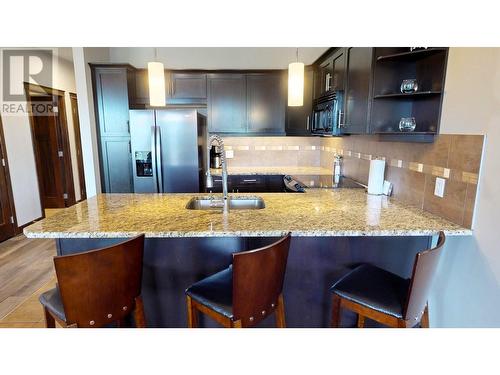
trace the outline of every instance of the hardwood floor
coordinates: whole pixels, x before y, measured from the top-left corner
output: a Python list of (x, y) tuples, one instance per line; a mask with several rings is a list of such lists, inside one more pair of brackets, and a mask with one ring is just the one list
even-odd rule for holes
[(43, 319), (42, 309), (38, 301), (38, 295), (55, 285), (55, 274), (52, 260), (56, 253), (55, 240), (27, 239), (23, 234), (0, 243), (0, 327), (28, 327), (39, 326)]

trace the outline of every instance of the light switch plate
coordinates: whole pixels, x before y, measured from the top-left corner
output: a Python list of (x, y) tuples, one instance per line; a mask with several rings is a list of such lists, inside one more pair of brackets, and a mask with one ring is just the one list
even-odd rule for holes
[(437, 177), (436, 180), (434, 194), (435, 195), (442, 198), (444, 196), (445, 186), (445, 179)]
[(234, 150), (225, 150), (225, 155), (227, 159), (231, 159), (234, 158)]

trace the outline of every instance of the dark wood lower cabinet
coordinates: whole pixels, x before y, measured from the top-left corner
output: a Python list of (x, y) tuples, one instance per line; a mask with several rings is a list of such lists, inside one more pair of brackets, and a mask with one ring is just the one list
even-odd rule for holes
[[(284, 192), (286, 191), (283, 179), (283, 175), (228, 175), (228, 192), (243, 193), (270, 192)], [(214, 188), (209, 189), (211, 192), (218, 193), (222, 192), (222, 176), (214, 176)]]
[(103, 190), (109, 193), (133, 193), (132, 159), (130, 145), (130, 137), (101, 137), (102, 164)]
[[(353, 264), (370, 263), (405, 278), (410, 277), (416, 253), (427, 247), (431, 238), (422, 236), (398, 237), (308, 237), (294, 236), (291, 241), (286, 274), (283, 291), (286, 309), (286, 326), (292, 328), (310, 328), (331, 327), (331, 293), (328, 288), (349, 271)], [(187, 328), (187, 315), (185, 289), (192, 284), (231, 265), (233, 252), (250, 250), (269, 245), (279, 239), (275, 237), (184, 237), (180, 238), (146, 238), (145, 243), (142, 291), (147, 327)], [(97, 238), (68, 239), (57, 239), (58, 255), (66, 255), (116, 244), (124, 239)], [(345, 310), (342, 318), (343, 326), (356, 327), (356, 317)], [(218, 327), (217, 323), (200, 315), (199, 327)], [(275, 322), (272, 317), (259, 323), (259, 327), (275, 327)]]

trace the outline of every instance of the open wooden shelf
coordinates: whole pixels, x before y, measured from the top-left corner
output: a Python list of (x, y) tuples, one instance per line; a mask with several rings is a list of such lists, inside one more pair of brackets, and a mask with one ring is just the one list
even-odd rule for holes
[(438, 53), (443, 52), (447, 50), (446, 48), (442, 48), (434, 47), (435, 48), (430, 48), (411, 51), (387, 55), (384, 55), (377, 57), (377, 61), (403, 60), (415, 60), (429, 56)]
[(383, 94), (379, 94), (374, 96), (374, 99), (394, 98), (413, 97), (417, 97), (422, 96), (420, 97), (426, 96), (441, 95), (441, 91), (419, 91), (421, 92), (416, 91), (418, 92), (408, 93), (397, 93)]

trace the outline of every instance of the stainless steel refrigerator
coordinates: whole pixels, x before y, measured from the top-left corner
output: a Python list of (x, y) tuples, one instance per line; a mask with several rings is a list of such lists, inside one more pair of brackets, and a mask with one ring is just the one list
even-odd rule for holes
[(195, 110), (179, 109), (151, 110), (130, 110), (130, 128), (133, 165), (134, 189), (135, 193), (187, 193), (204, 191), (204, 175), (207, 155), (206, 148), (207, 137), (206, 118)]

